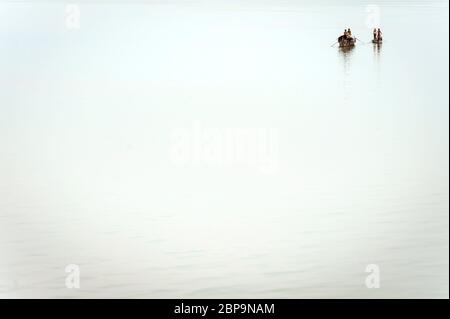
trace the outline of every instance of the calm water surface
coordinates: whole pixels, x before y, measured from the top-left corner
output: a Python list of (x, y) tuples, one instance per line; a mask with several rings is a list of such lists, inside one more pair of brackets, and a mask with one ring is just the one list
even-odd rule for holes
[[(67, 29), (65, 5), (57, 3), (0, 2), (0, 297), (16, 297), (245, 298), (341, 298), (448, 297), (449, 249), (448, 1), (373, 2), (345, 1), (342, 7), (329, 2), (293, 1), (201, 2), (172, 1), (168, 4), (107, 2), (81, 3), (80, 29)], [(182, 128), (194, 133), (196, 125), (222, 132), (229, 128), (257, 128), (276, 129), (276, 171), (266, 172), (256, 163), (185, 162), (182, 166), (171, 159), (173, 129)], [(361, 40), (353, 50), (343, 51), (331, 45), (347, 26)], [(77, 263), (81, 271), (81, 289), (66, 289), (64, 266)], [(373, 290), (365, 286), (367, 264), (379, 266), (381, 287)], [(385, 33), (383, 46), (370, 45), (372, 19), (378, 19)]]

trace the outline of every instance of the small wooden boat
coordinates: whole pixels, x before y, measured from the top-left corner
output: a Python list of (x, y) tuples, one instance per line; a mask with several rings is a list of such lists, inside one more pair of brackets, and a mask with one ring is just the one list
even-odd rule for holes
[(356, 43), (356, 38), (345, 38), (343, 37), (339, 39), (339, 47), (344, 48), (354, 47)]
[(378, 40), (373, 39), (372, 42), (374, 44), (381, 44), (382, 43), (382, 39), (376, 39)]

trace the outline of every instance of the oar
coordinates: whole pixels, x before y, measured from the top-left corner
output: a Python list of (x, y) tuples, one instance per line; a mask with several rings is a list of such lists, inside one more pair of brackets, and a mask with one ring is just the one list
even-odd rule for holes
[(335, 43), (330, 46), (332, 47), (340, 41), (336, 41)]

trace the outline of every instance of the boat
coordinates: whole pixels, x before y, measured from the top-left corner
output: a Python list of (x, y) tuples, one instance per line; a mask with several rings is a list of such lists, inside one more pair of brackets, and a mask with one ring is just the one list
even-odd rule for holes
[(381, 39), (376, 39), (378, 40), (373, 39), (372, 42), (374, 44), (381, 44), (383, 40)]
[(343, 48), (347, 48), (354, 47), (356, 43), (356, 38), (352, 37), (353, 38), (347, 38), (347, 39), (342, 37), (342, 38), (339, 39), (339, 47)]

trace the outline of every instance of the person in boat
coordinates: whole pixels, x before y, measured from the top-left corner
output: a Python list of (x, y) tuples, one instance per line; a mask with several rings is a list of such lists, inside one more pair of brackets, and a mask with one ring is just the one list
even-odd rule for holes
[(381, 28), (378, 28), (377, 33), (377, 41), (382, 41), (382, 33), (380, 29)]
[(343, 35), (339, 36), (338, 38), (338, 42), (342, 42), (342, 41), (347, 39), (347, 29), (345, 29)]
[(377, 36), (378, 38), (377, 34), (377, 30), (378, 29), (374, 28), (373, 33), (373, 40), (376, 41), (377, 41)]
[(351, 38), (352, 38), (352, 35), (351, 30), (352, 29), (348, 28), (347, 33), (348, 37)]

